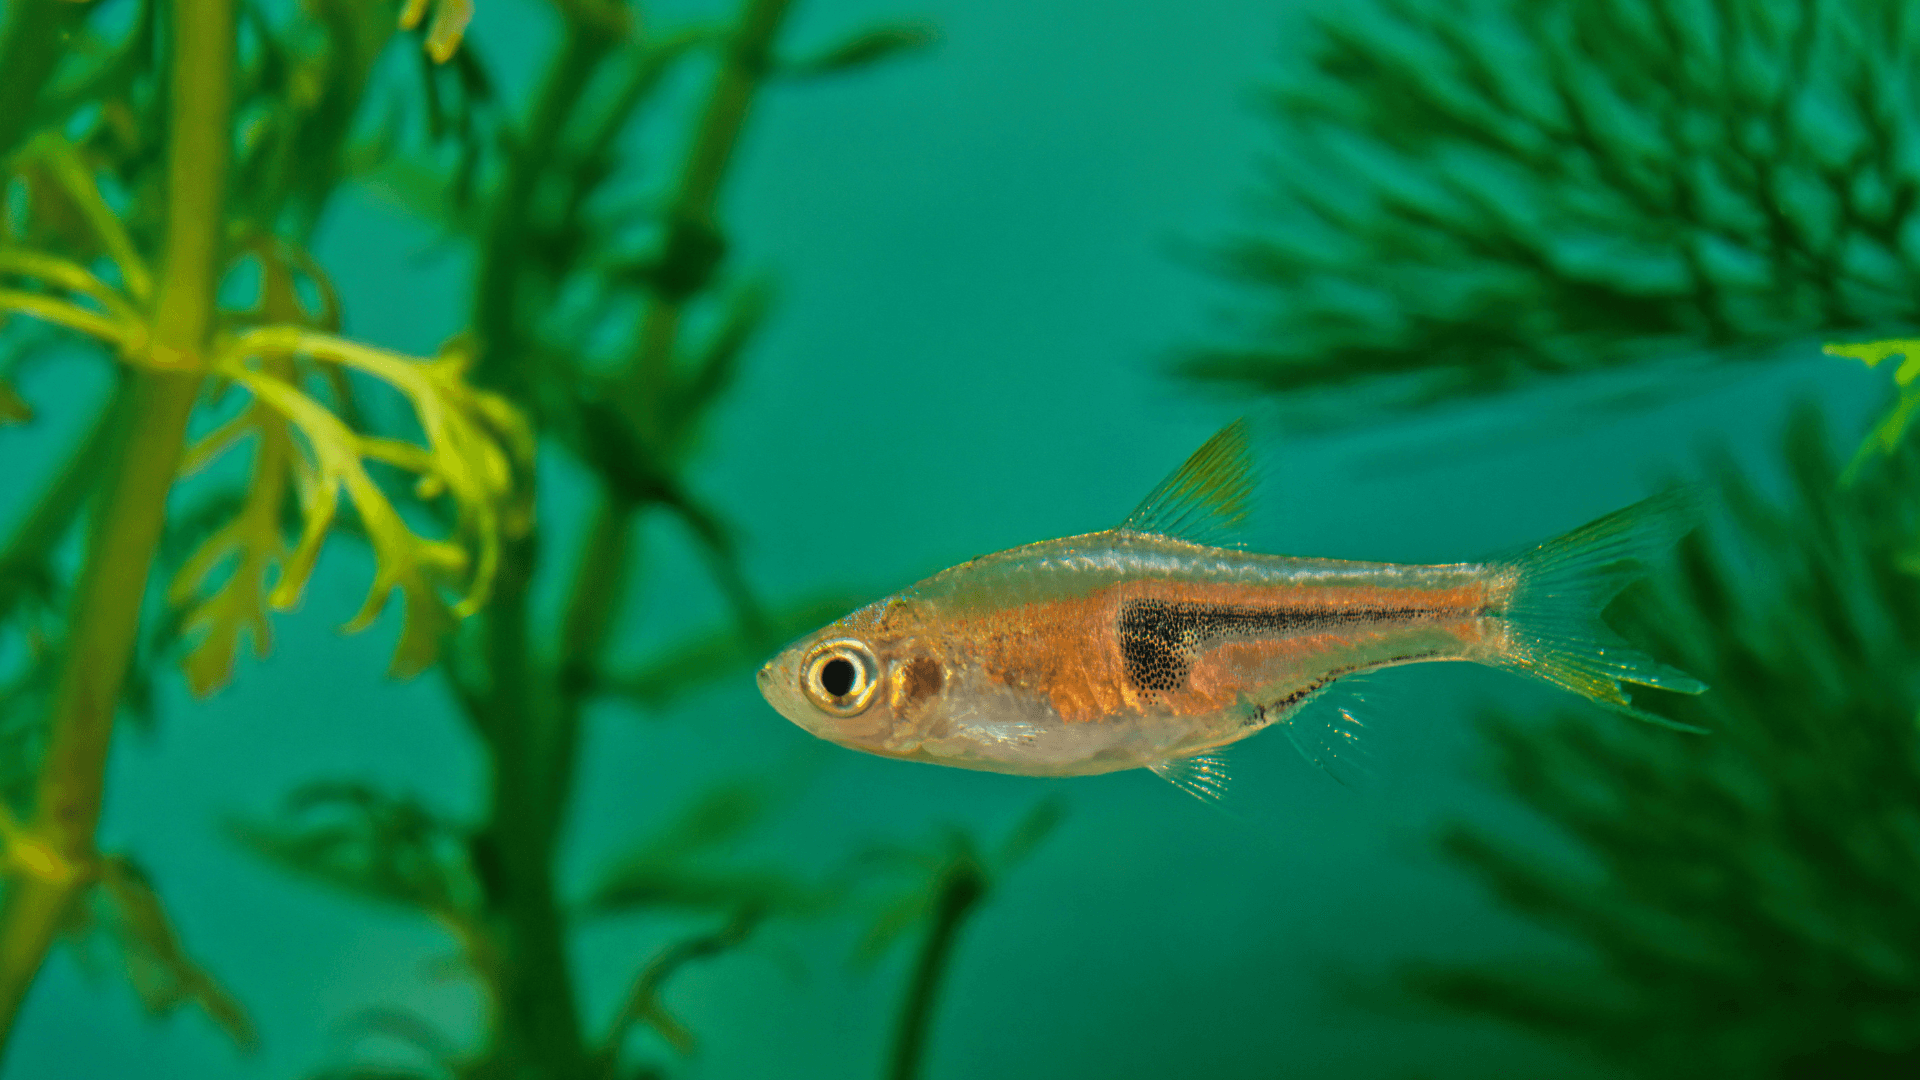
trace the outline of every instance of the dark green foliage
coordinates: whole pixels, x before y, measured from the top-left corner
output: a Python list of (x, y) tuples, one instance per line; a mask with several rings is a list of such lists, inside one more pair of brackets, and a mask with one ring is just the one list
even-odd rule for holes
[[(1920, 67), (1920, 12), (1901, 0), (1372, 0), (1317, 18), (1308, 36), (1309, 72), (1286, 80), (1264, 98), (1276, 133), (1255, 231), (1214, 251), (1213, 265), (1244, 289), (1243, 319), (1219, 342), (1186, 355), (1180, 370), (1192, 378), (1288, 394), (1288, 404), (1353, 421), (1376, 409), (1507, 390), (1557, 376), (1621, 369), (1686, 355), (1736, 359), (1817, 334), (1888, 333), (1920, 322), (1920, 238), (1915, 235), (1920, 159), (1912, 76)], [(1302, 393), (1353, 388), (1333, 401)]]
[(895, 1032), (885, 1075), (891, 1080), (912, 1080), (920, 1072), (935, 1017), (940, 986), (957, 941), (968, 920), (1014, 867), (1026, 859), (1064, 818), (1064, 804), (1056, 797), (1037, 802), (993, 851), (982, 851), (975, 838), (958, 829), (947, 830), (933, 843), (921, 848), (898, 846), (876, 849), (869, 857), (908, 874), (913, 884), (884, 906), (861, 939), (856, 959), (871, 962), (887, 951), (910, 928), (925, 926), (906, 990), (896, 1017)]
[(1728, 466), (1720, 480), (1733, 532), (1685, 543), (1678, 571), (1659, 588), (1630, 593), (1615, 607), (1621, 627), (1707, 681), (1713, 690), (1698, 698), (1662, 697), (1661, 712), (1713, 730), (1696, 738), (1581, 711), (1552, 718), (1495, 716), (1486, 724), (1500, 778), (1515, 797), (1567, 834), (1584, 857), (1577, 862), (1465, 825), (1446, 832), (1443, 846), (1509, 906), (1584, 945), (1594, 962), (1551, 967), (1522, 963), (1416, 969), (1411, 984), (1437, 1001), (1571, 1039), (1639, 1076), (1902, 1077), (1920, 1074), (1920, 707), (1920, 580), (1901, 564), (1920, 522), (1920, 451), (1909, 445), (1867, 465), (1856, 485), (1841, 490), (1822, 425), (1803, 412), (1788, 433), (1791, 499), (1774, 506)]
[[(570, 454), (593, 479), (595, 499), (576, 552), (541, 542), (553, 510), (530, 516), (529, 533), (504, 545), (492, 602), (446, 643), (440, 669), (487, 763), (483, 810), (476, 821), (447, 821), (410, 798), (341, 782), (297, 795), (280, 821), (242, 826), (242, 839), (278, 863), (362, 897), (422, 911), (453, 931), (463, 966), (481, 988), (488, 1016), (482, 1045), (455, 1049), (422, 1020), (382, 1011), (371, 1034), (399, 1037), (443, 1073), (470, 1077), (582, 1078), (661, 1074), (663, 1067), (630, 1060), (630, 1031), (647, 1026), (684, 1054), (696, 1041), (662, 1001), (676, 972), (739, 948), (767, 918), (821, 910), (826, 891), (774, 866), (743, 865), (733, 854), (766, 802), (763, 790), (742, 783), (714, 787), (676, 818), (650, 827), (577, 898), (561, 895), (553, 868), (568, 821), (585, 705), (600, 696), (656, 707), (721, 680), (743, 678), (774, 644), (852, 606), (812, 601), (766, 608), (747, 587), (726, 516), (684, 479), (705, 424), (724, 399), (771, 304), (766, 283), (734, 275), (716, 200), (748, 107), (768, 77), (786, 0), (746, 0), (725, 25), (662, 28), (622, 4), (561, 5), (559, 42), (529, 103), (497, 101), (485, 58), (469, 43), (445, 66), (422, 68), (417, 125), (397, 124), (355, 160), (476, 258), (469, 328), (457, 347), (474, 358), (474, 379), (512, 400), (546, 448)], [(693, 539), (734, 616), (732, 626), (691, 630), (679, 641), (638, 662), (609, 655), (631, 577), (643, 570), (637, 521), (653, 512), (675, 517)], [(596, 1034), (579, 1017), (569, 939), (579, 919), (651, 912), (693, 916), (701, 928), (635, 963), (625, 1007)], [(682, 116), (660, 116), (663, 78), (701, 53), (718, 60), (707, 100)], [(645, 119), (687, 131), (692, 146), (662, 179), (659, 162), (635, 160), (629, 133)], [(537, 617), (533, 588), (540, 561), (558, 559), (571, 586), (556, 627)], [(858, 38), (817, 69), (854, 67), (919, 43), (896, 34)], [(411, 1075), (411, 1067), (347, 1066), (331, 1076)], [(633, 197), (648, 184), (674, 189), (664, 204)]]
[(738, 782), (714, 786), (686, 807), (680, 814), (609, 867), (588, 894), (583, 910), (590, 915), (610, 915), (642, 909), (675, 909), (732, 911), (757, 918), (767, 914), (818, 910), (823, 897), (819, 889), (806, 885), (784, 870), (765, 867), (743, 869), (731, 864), (726, 851), (755, 827), (766, 812), (767, 795), (761, 784)]
[[(863, 30), (797, 63), (777, 57), (787, 0), (745, 0), (721, 22), (671, 28), (622, 0), (554, 4), (559, 40), (530, 102), (500, 100), (486, 60), (471, 44), (429, 64), (395, 27), (397, 4), (347, 0), (205, 8), (177, 0), (129, 0), (110, 18), (65, 0), (8, 0), (0, 12), (0, 280), (14, 311), (55, 315), (106, 341), (146, 316), (165, 234), (204, 236), (194, 308), (230, 333), (259, 326), (336, 331), (343, 312), (307, 242), (343, 182), (372, 176), (473, 255), (471, 326), (432, 369), (458, 385), (463, 371), (500, 394), (458, 466), (410, 476), (404, 455), (374, 464), (342, 527), (389, 563), (397, 520), (434, 523), (448, 536), (480, 503), (451, 507), (445, 493), (484, 459), (501, 464), (495, 547), (473, 557), (491, 567), (491, 606), (459, 628), (445, 607), (408, 621), (406, 673), (437, 661), (487, 765), (481, 814), (459, 821), (409, 795), (346, 779), (306, 785), (278, 813), (234, 825), (236, 837), (267, 860), (357, 898), (421, 913), (449, 930), (486, 1007), (479, 1046), (455, 1048), (416, 1018), (376, 1011), (366, 1028), (419, 1050), (437, 1075), (566, 1079), (659, 1073), (626, 1059), (630, 1028), (647, 1024), (685, 1052), (694, 1039), (661, 1004), (670, 977), (691, 963), (735, 950), (765, 918), (821, 909), (825, 891), (771, 867), (737, 865), (731, 855), (765, 800), (752, 786), (720, 786), (635, 844), (582, 900), (560, 895), (553, 868), (568, 821), (584, 706), (597, 695), (655, 707), (724, 679), (741, 679), (776, 642), (852, 607), (845, 599), (764, 606), (747, 587), (726, 515), (684, 475), (770, 308), (771, 289), (731, 267), (718, 197), (752, 100), (769, 80), (849, 71), (925, 46), (931, 31), (895, 23)], [(65, 866), (85, 864), (83, 946), (105, 946), (155, 1013), (192, 1001), (245, 1042), (246, 1017), (182, 952), (152, 890), (124, 856), (61, 860), (20, 825), (45, 798), (48, 706), (72, 631), (59, 613), (72, 589), (54, 560), (135, 416), (110, 407), (0, 552), (0, 616), (12, 636), (0, 685), (0, 821), (10, 860), (0, 913), (59, 909), (17, 903), (21, 880), (67, 882)], [(246, 486), (203, 491), (194, 511), (165, 515), (171, 468), (153, 486), (159, 567), (176, 608), (140, 623), (139, 579), (110, 605), (142, 643), (123, 689), (98, 696), (146, 717), (164, 661), (183, 660), (196, 690), (211, 691), (231, 676), (242, 633), (265, 651), (265, 608), (250, 602), (286, 538), (303, 533), (302, 508), (325, 504), (311, 484), (261, 483), (295, 458), (289, 428), (246, 427), (220, 394), (248, 373), (223, 368), (201, 403), (266, 461), (270, 434), (279, 455)], [(678, 518), (703, 554), (736, 625), (701, 629), (639, 661), (606, 655), (639, 560), (635, 522), (654, 511)], [(597, 1037), (578, 1017), (569, 937), (578, 918), (649, 910), (704, 917), (706, 928), (635, 960), (629, 1006)], [(568, 555), (540, 542), (531, 470), (534, 439), (584, 464), (597, 494), (558, 627), (543, 624), (531, 595), (539, 561)], [(392, 453), (457, 418), (443, 408), (430, 426), (397, 394), (343, 368), (313, 378), (312, 400)], [(0, 424), (31, 412), (8, 381), (27, 352), (56, 339), (12, 319), (0, 327)], [(656, 90), (693, 58), (714, 59), (710, 92), (679, 116)], [(692, 137), (683, 162), (636, 161), (632, 131), (644, 120)], [(19, 948), (10, 936), (0, 1042), (47, 945)], [(231, 143), (232, 162), (198, 170), (203, 204), (182, 197), (177, 148)], [(192, 94), (224, 86), (232, 51), (232, 100), (194, 110)], [(334, 1076), (413, 1075), (413, 1067), (344, 1064)], [(168, 450), (180, 444), (197, 384), (187, 386)], [(228, 524), (245, 516), (248, 544), (229, 545)], [(181, 136), (183, 115), (201, 120), (200, 142)], [(494, 437), (516, 444), (488, 459)]]
[(390, 795), (356, 782), (325, 782), (307, 785), (289, 796), (278, 823), (247, 821), (234, 824), (234, 833), (245, 845), (272, 862), (361, 898), (421, 911), (470, 930), (478, 908), (478, 890), (463, 831), (409, 797)]
[[(704, 633), (691, 632), (674, 645), (618, 671), (604, 674), (599, 690), (642, 709), (658, 710), (729, 677), (748, 671), (766, 657), (756, 642), (743, 636), (737, 624), (716, 626)], [(851, 595), (835, 592), (767, 612), (765, 626), (768, 640), (789, 641), (839, 618), (861, 605), (861, 601)]]

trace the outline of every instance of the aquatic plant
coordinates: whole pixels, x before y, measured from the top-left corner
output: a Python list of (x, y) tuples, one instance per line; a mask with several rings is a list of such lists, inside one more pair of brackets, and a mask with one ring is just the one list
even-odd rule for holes
[[(718, 869), (705, 863), (748, 822), (741, 791), (712, 796), (605, 872), (579, 912), (594, 917), (663, 907), (715, 912), (717, 927), (667, 947), (637, 970), (625, 1005), (603, 1034), (590, 1038), (579, 1021), (565, 942), (572, 920), (552, 865), (569, 801), (583, 707), (597, 695), (659, 702), (657, 670), (673, 670), (675, 694), (745, 667), (742, 661), (846, 601), (812, 599), (768, 613), (746, 589), (722, 518), (681, 480), (702, 423), (727, 388), (766, 306), (763, 287), (731, 284), (719, 275), (726, 242), (716, 214), (720, 188), (751, 104), (766, 81), (782, 72), (772, 52), (788, 7), (784, 0), (750, 0), (729, 26), (642, 31), (623, 6), (562, 5), (563, 38), (524, 120), (516, 123), (486, 104), (484, 75), (446, 80), (430, 103), (449, 114), (432, 125), (456, 150), (457, 168), (423, 194), (453, 206), (442, 225), (472, 240), (477, 254), (471, 336), (478, 379), (521, 404), (543, 438), (563, 446), (593, 473), (598, 486), (552, 652), (529, 607), (540, 544), (537, 530), (505, 546), (494, 601), (458, 639), (441, 670), (489, 761), (485, 818), (472, 825), (448, 821), (409, 800), (342, 786), (326, 792), (315, 818), (311, 792), (280, 821), (242, 827), (257, 849), (363, 896), (409, 904), (449, 925), (488, 1001), (487, 1042), (444, 1066), (469, 1075), (599, 1076), (623, 1068), (632, 1030), (646, 1025), (683, 1050), (693, 1038), (660, 1004), (665, 982), (685, 964), (736, 948), (766, 915), (810, 905), (809, 888), (772, 869)], [(654, 659), (623, 663), (604, 654), (638, 556), (633, 536), (640, 517), (655, 510), (675, 515), (703, 547), (716, 582), (735, 608), (738, 630), (695, 634)], [(671, 197), (639, 220), (609, 197), (632, 179), (619, 170), (620, 137), (646, 109), (670, 66), (704, 46), (720, 58)], [(923, 42), (925, 33), (881, 26), (790, 68), (810, 75), (844, 70)], [(389, 865), (426, 869), (418, 883), (373, 871)], [(497, 176), (490, 190), (473, 187), (476, 174)]]
[[(395, 589), (406, 598), (406, 624), (394, 667), (412, 671), (433, 660), (443, 624), (478, 607), (493, 584), (501, 543), (524, 523), (511, 512), (511, 491), (527, 450), (517, 413), (503, 399), (468, 385), (461, 358), (410, 359), (330, 334), (324, 277), (278, 224), (307, 190), (289, 179), (255, 188), (242, 208), (227, 200), (229, 172), (245, 172), (286, 133), (270, 124), (236, 157), (231, 122), (282, 76), (268, 61), (236, 66), (238, 19), (229, 0), (145, 6), (117, 42), (96, 39), (80, 14), (34, 0), (9, 7), (0, 47), (8, 111), (0, 129), (9, 204), (0, 241), (0, 310), (82, 334), (121, 368), (112, 403), (6, 547), (12, 610), (33, 599), (66, 612), (33, 626), (22, 691), (9, 696), (10, 781), (0, 812), (6, 882), (0, 909), (0, 1038), (4, 1037), (55, 935), (72, 925), (109, 931), (143, 1000), (157, 1010), (196, 1000), (243, 1041), (250, 1036), (243, 1012), (181, 951), (154, 891), (130, 857), (95, 850), (108, 748), (139, 633), (148, 573), (168, 525), (167, 504), (177, 478), (252, 440), (247, 493), (196, 545), (170, 587), (191, 687), (207, 694), (227, 679), (243, 634), (267, 648), (266, 611), (295, 603), (344, 499), (376, 553), (375, 578), (357, 625), (369, 623)], [(355, 378), (391, 385), (412, 405), (415, 436), (380, 436), (354, 426), (347, 388)], [(452, 521), (437, 535), (415, 531), (372, 475), (379, 465), (410, 475), (422, 500), (451, 506)], [(53, 573), (54, 551), (89, 500), (93, 505), (82, 567), (70, 584)], [(248, 311), (220, 310), (216, 290), (241, 259), (259, 274), (258, 303)], [(226, 419), (189, 446), (201, 404)], [(324, 165), (340, 148), (322, 137), (308, 147)], [(282, 519), (292, 508), (298, 541), (287, 543)], [(321, 94), (297, 120), (311, 120), (330, 99)], [(164, 126), (165, 145), (148, 144), (144, 133)], [(80, 41), (63, 70), (61, 41)], [(303, 302), (301, 284), (322, 301)]]
[(919, 1075), (934, 1018), (939, 988), (962, 929), (1007, 873), (1032, 854), (1064, 817), (1064, 803), (1056, 797), (1038, 801), (992, 851), (985, 851), (970, 833), (956, 828), (946, 830), (934, 843), (920, 847), (896, 846), (874, 849), (869, 858), (905, 873), (913, 884), (882, 905), (858, 944), (856, 960), (873, 963), (910, 929), (923, 926), (922, 936), (896, 1022), (885, 1075), (890, 1080), (910, 1080)]
[[(450, 930), (488, 1005), (483, 1043), (456, 1051), (414, 1018), (382, 1012), (375, 1023), (420, 1045), (434, 1070), (479, 1076), (595, 1077), (630, 1071), (628, 1035), (646, 1025), (683, 1047), (690, 1037), (659, 1003), (666, 980), (687, 963), (737, 947), (765, 916), (817, 906), (818, 890), (774, 868), (736, 868), (720, 857), (753, 818), (753, 793), (724, 785), (636, 844), (577, 905), (561, 895), (553, 861), (570, 806), (582, 710), (596, 696), (652, 703), (723, 674), (846, 602), (818, 597), (768, 609), (747, 591), (723, 517), (682, 479), (703, 424), (728, 387), (767, 305), (765, 288), (726, 276), (718, 194), (751, 105), (766, 82), (845, 72), (925, 43), (925, 29), (888, 23), (794, 60), (775, 53), (787, 0), (748, 0), (728, 23), (657, 29), (618, 0), (557, 2), (562, 35), (526, 113), (495, 99), (486, 60), (458, 42), (470, 4), (440, 0), (423, 34), (419, 83), (402, 93), (376, 75), (397, 23), (420, 29), (426, 6), (315, 2), (283, 21), (247, 0), (148, 1), (114, 31), (94, 29), (88, 8), (58, 0), (23, 0), (7, 7), (0, 48), (0, 146), (9, 175), (0, 308), (92, 338), (127, 370), (119, 393), (6, 545), (0, 596), (26, 657), (6, 699), (6, 896), (0, 911), (0, 1002), (10, 1020), (57, 931), (102, 931), (150, 1008), (195, 1001), (245, 1039), (245, 1014), (185, 953), (133, 860), (91, 849), (116, 704), (138, 712), (154, 658), (177, 655), (194, 690), (209, 694), (231, 677), (242, 640), (267, 648), (266, 611), (294, 600), (325, 534), (342, 531), (368, 545), (376, 568), (361, 627), (396, 589), (406, 604), (393, 675), (437, 668), (486, 756), (488, 788), (480, 821), (457, 821), (412, 796), (345, 778), (304, 785), (278, 814), (235, 822), (234, 835), (268, 859), (358, 897), (421, 912)], [(433, 358), (408, 358), (336, 335), (342, 313), (305, 242), (343, 181), (368, 174), (402, 194), (475, 255), (470, 327)], [(738, 627), (694, 632), (649, 659), (605, 655), (637, 557), (635, 524), (651, 512), (674, 514), (699, 542)], [(627, 1008), (597, 1037), (581, 1027), (565, 940), (576, 920), (646, 908), (712, 911), (716, 926), (639, 966)], [(595, 477), (596, 497), (556, 634), (533, 619), (533, 581), (551, 515), (535, 519), (534, 448), (569, 451)], [(668, 202), (652, 208), (619, 198), (635, 180), (625, 137), (675, 66), (701, 54), (715, 58), (713, 87), (684, 124), (692, 137)], [(71, 589), (55, 571), (54, 553), (89, 500), (96, 510), (84, 567)], [(173, 609), (141, 621), (144, 585), (157, 557)], [(178, 473), (201, 471), (201, 498), (169, 517), (166, 500)], [(421, 122), (371, 126), (367, 105), (384, 95)], [(14, 321), (4, 339), (16, 359), (53, 341)], [(410, 1067), (346, 1065), (340, 1075), (405, 1075)], [(366, 395), (398, 397), (411, 411), (360, 408)], [(19, 419), (30, 410), (8, 385), (0, 413)], [(219, 305), (252, 279), (253, 306)]]
[(1803, 409), (1789, 428), (1784, 456), (1793, 482), (1787, 502), (1770, 503), (1730, 464), (1719, 475), (1730, 530), (1690, 538), (1660, 586), (1633, 591), (1614, 609), (1622, 629), (1698, 673), (1714, 687), (1703, 697), (1661, 702), (1669, 714), (1713, 731), (1698, 738), (1569, 711), (1550, 719), (1497, 713), (1485, 719), (1495, 770), (1506, 791), (1572, 842), (1571, 852), (1519, 842), (1495, 828), (1460, 823), (1444, 832), (1443, 847), (1511, 909), (1571, 940), (1585, 959), (1415, 966), (1408, 982), (1429, 999), (1562, 1038), (1639, 1076), (1846, 1077), (1909, 1076), (1920, 1064), (1920, 944), (1911, 915), (1920, 901), (1920, 588), (1907, 552), (1920, 518), (1920, 450), (1904, 443), (1864, 464), (1854, 485), (1837, 488), (1828, 435), (1814, 413)]
[(1187, 351), (1178, 368), (1188, 378), (1286, 395), (1304, 413), (1344, 423), (1394, 408), (1513, 389), (1566, 375), (1739, 360), (1817, 336), (1891, 332), (1920, 323), (1920, 251), (1913, 242), (1920, 174), (1911, 73), (1920, 69), (1920, 16), (1900, 0), (1721, 0), (1686, 4), (1661, 0), (1380, 0), (1334, 7), (1312, 19), (1303, 69), (1263, 96), (1273, 132), (1252, 229), (1212, 250), (1206, 262), (1238, 286), (1242, 301), (1217, 342)]

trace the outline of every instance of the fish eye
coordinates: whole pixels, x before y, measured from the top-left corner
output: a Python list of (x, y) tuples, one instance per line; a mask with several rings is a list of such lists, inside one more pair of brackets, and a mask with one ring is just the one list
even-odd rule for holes
[(849, 638), (821, 643), (811, 652), (801, 666), (801, 679), (804, 692), (815, 705), (832, 714), (845, 717), (860, 714), (870, 705), (878, 685), (878, 663), (872, 652), (864, 643)]

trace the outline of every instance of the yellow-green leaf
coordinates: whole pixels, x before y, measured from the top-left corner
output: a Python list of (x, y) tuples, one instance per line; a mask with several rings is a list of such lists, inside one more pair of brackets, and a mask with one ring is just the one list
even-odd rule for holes
[[(457, 49), (473, 14), (472, 0), (433, 0), (434, 17), (428, 29), (425, 48), (436, 63), (445, 63)], [(408, 0), (399, 17), (400, 29), (410, 30), (418, 26), (428, 6), (428, 0)]]
[(0, 425), (9, 425), (23, 423), (31, 420), (33, 416), (32, 408), (19, 394), (12, 384), (4, 379), (0, 379)]

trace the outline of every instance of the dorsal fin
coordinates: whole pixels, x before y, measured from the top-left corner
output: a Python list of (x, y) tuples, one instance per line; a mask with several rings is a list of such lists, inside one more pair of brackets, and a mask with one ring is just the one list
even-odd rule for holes
[(1236, 531), (1247, 521), (1254, 485), (1247, 422), (1244, 417), (1226, 426), (1195, 451), (1186, 462), (1152, 491), (1119, 528), (1124, 530), (1162, 535), (1201, 544), (1224, 546), (1233, 542)]

